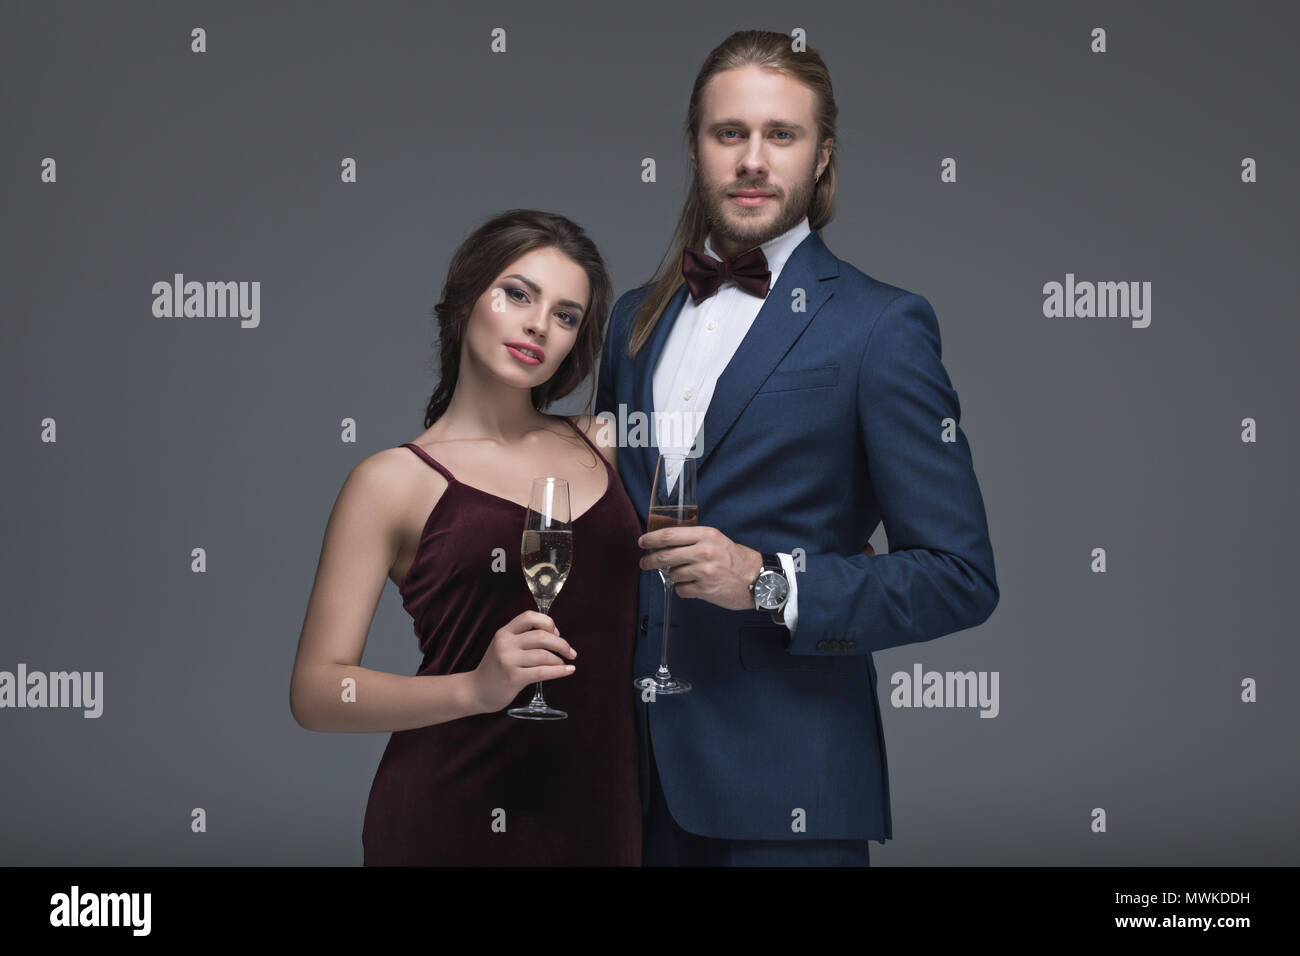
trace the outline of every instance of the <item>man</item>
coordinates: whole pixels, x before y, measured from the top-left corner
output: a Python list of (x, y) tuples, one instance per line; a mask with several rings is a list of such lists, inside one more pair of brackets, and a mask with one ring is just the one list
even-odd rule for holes
[[(624, 294), (612, 309), (595, 410), (611, 417), (704, 415), (696, 443), (700, 526), (668, 528), (644, 536), (635, 677), (654, 673), (659, 662), (662, 616), (661, 566), (669, 569), (678, 599), (670, 613), (670, 670), (693, 685), (690, 692), (637, 699), (646, 865), (868, 865), (867, 841), (892, 839), (887, 770), (873, 651), (947, 635), (986, 621), (998, 600), (991, 544), (955, 391), (941, 362), (938, 322), (927, 299), (876, 280), (833, 256), (817, 234), (834, 212), (836, 108), (826, 67), (815, 51), (797, 52), (779, 32), (734, 33), (708, 56), (696, 82), (688, 116), (694, 180), (665, 269), (647, 285)], [(659, 450), (632, 442), (618, 451), (621, 476), (644, 521)], [(876, 556), (861, 547), (883, 520), (891, 553)]]

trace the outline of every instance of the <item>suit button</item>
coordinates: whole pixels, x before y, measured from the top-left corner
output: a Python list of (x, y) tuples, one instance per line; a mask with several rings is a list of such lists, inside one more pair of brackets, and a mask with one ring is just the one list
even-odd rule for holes
[(819, 651), (826, 651), (829, 646), (828, 642), (825, 640), (819, 640), (816, 645), (816, 649)]
[(642, 634), (647, 633), (648, 629), (648, 615), (643, 615), (641, 619), (640, 626), (640, 630)]

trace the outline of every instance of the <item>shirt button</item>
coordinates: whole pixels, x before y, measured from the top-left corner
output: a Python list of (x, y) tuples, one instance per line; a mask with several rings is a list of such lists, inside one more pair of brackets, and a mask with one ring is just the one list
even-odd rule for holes
[(684, 394), (684, 400), (690, 400), (692, 396), (692, 392), (688, 389)]
[(710, 320), (705, 328), (710, 331), (715, 330), (716, 326), (716, 321)]

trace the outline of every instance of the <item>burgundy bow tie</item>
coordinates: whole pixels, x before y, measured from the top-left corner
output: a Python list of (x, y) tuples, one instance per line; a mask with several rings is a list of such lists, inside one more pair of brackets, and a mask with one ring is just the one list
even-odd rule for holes
[(682, 272), (696, 304), (714, 294), (720, 285), (727, 280), (732, 280), (748, 292), (761, 298), (765, 298), (769, 290), (771, 275), (764, 253), (759, 246), (726, 261), (721, 261), (707, 254), (688, 249), (683, 250)]

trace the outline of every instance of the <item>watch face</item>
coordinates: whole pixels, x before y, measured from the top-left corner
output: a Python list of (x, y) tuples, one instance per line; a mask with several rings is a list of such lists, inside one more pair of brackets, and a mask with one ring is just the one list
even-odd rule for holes
[(765, 609), (774, 609), (782, 605), (788, 593), (788, 583), (782, 574), (769, 570), (763, 570), (754, 585), (754, 592), (757, 603)]

